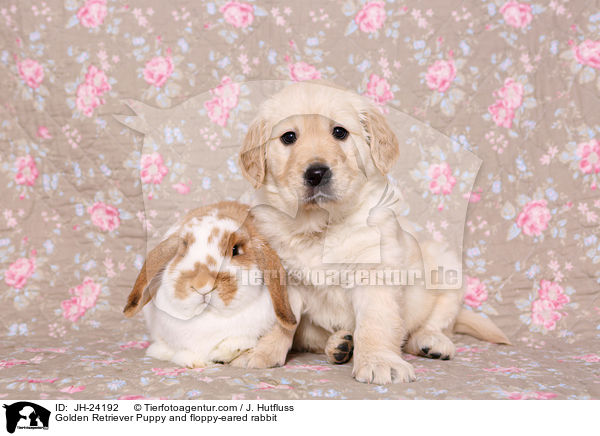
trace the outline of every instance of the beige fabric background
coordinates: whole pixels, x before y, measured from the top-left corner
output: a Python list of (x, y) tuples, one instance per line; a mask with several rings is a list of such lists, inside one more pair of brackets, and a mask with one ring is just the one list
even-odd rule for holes
[[(600, 110), (600, 3), (581, 1), (523, 2), (521, 7), (502, 1), (422, 2), (236, 2), (85, 1), (65, 0), (35, 4), (5, 0), (0, 7), (0, 184), (2, 191), (0, 226), (0, 397), (13, 398), (123, 398), (131, 396), (193, 398), (598, 398), (600, 308), (599, 177), (598, 114)], [(416, 383), (386, 387), (362, 385), (352, 381), (350, 364), (335, 368), (316, 355), (294, 356), (285, 368), (262, 371), (244, 371), (221, 367), (195, 371), (178, 369), (144, 357), (145, 331), (141, 318), (125, 321), (120, 311), (145, 253), (146, 228), (163, 226), (160, 198), (203, 199), (214, 194), (215, 181), (198, 167), (195, 179), (184, 178), (185, 162), (172, 159), (145, 161), (151, 170), (166, 168), (163, 176), (140, 178), (143, 136), (116, 122), (112, 114), (133, 114), (121, 101), (129, 98), (156, 108), (172, 108), (211, 89), (218, 107), (236, 114), (253, 110), (242, 88), (232, 108), (219, 101), (217, 86), (267, 79), (296, 80), (321, 76), (375, 99), (385, 108), (402, 111), (448, 136), (483, 160), (473, 191), (465, 225), (464, 262), (469, 285), (467, 306), (494, 318), (516, 345), (499, 347), (460, 337), (458, 357), (450, 363), (413, 358), (419, 379)], [(406, 176), (427, 190), (432, 178), (429, 168), (446, 160), (443, 155), (422, 156), (419, 170)], [(214, 132), (243, 132), (243, 126), (222, 125), (209, 104), (206, 112), (212, 131), (199, 132), (194, 140), (219, 141)], [(430, 191), (425, 201), (442, 204), (445, 195)], [(459, 191), (464, 176), (457, 167), (450, 167)], [(427, 231), (442, 231), (442, 219), (434, 219)], [(511, 105), (509, 114), (496, 112), (502, 104)]]

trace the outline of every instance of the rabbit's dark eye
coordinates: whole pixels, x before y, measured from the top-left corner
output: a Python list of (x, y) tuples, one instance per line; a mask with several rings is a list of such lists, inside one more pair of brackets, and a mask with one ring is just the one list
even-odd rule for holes
[(349, 132), (344, 128), (340, 126), (335, 126), (332, 131), (332, 135), (337, 139), (340, 140), (344, 140), (348, 136)]
[(291, 145), (296, 142), (297, 138), (295, 132), (291, 131), (288, 131), (283, 134), (280, 138), (281, 142), (285, 145)]
[(237, 244), (233, 246), (232, 253), (232, 257), (240, 254), (240, 249), (239, 244)]

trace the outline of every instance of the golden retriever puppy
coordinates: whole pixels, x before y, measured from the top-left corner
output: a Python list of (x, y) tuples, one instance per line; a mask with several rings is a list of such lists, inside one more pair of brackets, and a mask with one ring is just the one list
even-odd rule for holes
[[(378, 108), (363, 96), (320, 82), (302, 82), (287, 87), (263, 103), (249, 129), (240, 154), (240, 165), (245, 176), (256, 188), (253, 213), (260, 231), (278, 253), (288, 274), (288, 286), (296, 288), (302, 296), (303, 304), (301, 319), (293, 339), (293, 349), (327, 353), (330, 362), (343, 363), (353, 356), (353, 374), (357, 381), (373, 383), (407, 382), (416, 379), (413, 367), (401, 357), (401, 350), (434, 358), (448, 359), (454, 357), (455, 347), (445, 332), (454, 329), (494, 342), (508, 342), (503, 333), (488, 320), (460, 310), (464, 290), (431, 290), (419, 283), (397, 284), (372, 280), (390, 270), (423, 270), (423, 256), (434, 256), (438, 264), (457, 262), (451, 254), (432, 244), (420, 247), (397, 219), (400, 195), (388, 182), (386, 175), (401, 154), (397, 139)], [(324, 272), (330, 280), (320, 280), (318, 272)], [(342, 275), (353, 280), (338, 280)]]

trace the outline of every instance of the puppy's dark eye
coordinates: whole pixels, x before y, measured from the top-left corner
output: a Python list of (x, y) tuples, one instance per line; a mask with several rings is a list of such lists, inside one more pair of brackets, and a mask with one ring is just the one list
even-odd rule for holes
[(236, 256), (240, 254), (240, 248), (239, 244), (237, 244), (233, 246), (232, 251), (232, 257)]
[(295, 132), (291, 131), (289, 131), (285, 133), (280, 137), (281, 142), (286, 145), (290, 145), (296, 142), (297, 138)]
[(349, 133), (345, 128), (338, 126), (337, 126), (333, 128), (332, 134), (336, 139), (343, 140), (347, 137)]

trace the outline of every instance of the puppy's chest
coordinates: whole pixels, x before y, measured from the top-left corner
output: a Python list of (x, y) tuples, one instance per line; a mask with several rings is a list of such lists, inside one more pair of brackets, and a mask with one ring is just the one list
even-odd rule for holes
[(364, 226), (354, 226), (349, 222), (347, 226), (339, 225), (331, 225), (324, 232), (292, 236), (277, 242), (277, 251), (287, 272), (293, 271), (319, 270), (324, 271), (353, 269), (355, 265), (366, 263), (378, 263), (380, 259), (380, 236), (377, 230)]
[(327, 330), (332, 333), (339, 330), (354, 330), (355, 324), (355, 316), (352, 304), (352, 290), (342, 288), (338, 286), (332, 286), (325, 288), (311, 286), (309, 287), (299, 287), (305, 306), (303, 316), (307, 316), (311, 322)]

